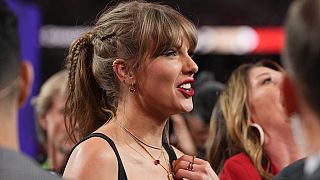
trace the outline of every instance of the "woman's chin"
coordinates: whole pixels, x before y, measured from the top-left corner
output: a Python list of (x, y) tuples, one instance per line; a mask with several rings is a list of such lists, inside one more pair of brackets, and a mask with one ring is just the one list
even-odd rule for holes
[(193, 104), (191, 103), (187, 103), (183, 105), (184, 112), (188, 112), (192, 111), (193, 107)]

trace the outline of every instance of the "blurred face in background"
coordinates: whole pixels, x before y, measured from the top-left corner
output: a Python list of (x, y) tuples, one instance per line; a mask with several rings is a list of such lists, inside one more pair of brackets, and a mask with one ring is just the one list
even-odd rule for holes
[(284, 110), (283, 103), (283, 99), (281, 91), (281, 87), (282, 83), (284, 77), (282, 72), (266, 67), (254, 67), (249, 70), (248, 79), (249, 101), (251, 112), (251, 120), (256, 123), (258, 123), (267, 133), (271, 128), (276, 128), (280, 130), (283, 128), (290, 128), (290, 124), (287, 122), (288, 118)]
[(46, 126), (45, 128), (47, 135), (47, 146), (49, 162), (49, 167), (53, 170), (57, 172), (61, 172), (68, 154), (70, 151), (73, 145), (69, 140), (64, 121), (64, 110), (66, 99), (66, 97), (62, 96), (57, 96), (53, 99), (51, 108), (48, 111), (43, 117), (46, 123), (45, 122)]

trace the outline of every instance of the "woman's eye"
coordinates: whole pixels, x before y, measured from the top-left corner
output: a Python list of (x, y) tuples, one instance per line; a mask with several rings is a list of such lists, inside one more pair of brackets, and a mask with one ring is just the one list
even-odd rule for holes
[(163, 55), (168, 56), (177, 56), (177, 52), (174, 50), (167, 50), (169, 51), (165, 51), (163, 54)]
[(262, 84), (268, 84), (272, 82), (272, 78), (270, 77), (266, 78), (262, 81)]

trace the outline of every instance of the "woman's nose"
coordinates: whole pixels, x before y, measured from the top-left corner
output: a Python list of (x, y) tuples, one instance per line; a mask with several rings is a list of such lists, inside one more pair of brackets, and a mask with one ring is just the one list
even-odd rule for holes
[(184, 67), (184, 73), (187, 74), (194, 74), (198, 71), (198, 67), (196, 63), (194, 61), (189, 55), (187, 58), (186, 56)]

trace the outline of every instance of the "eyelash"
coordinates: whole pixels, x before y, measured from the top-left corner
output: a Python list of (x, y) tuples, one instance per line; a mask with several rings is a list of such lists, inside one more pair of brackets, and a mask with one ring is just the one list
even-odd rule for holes
[(262, 84), (267, 84), (271, 82), (272, 82), (272, 78), (270, 77), (267, 78), (262, 81)]
[[(179, 53), (175, 50), (170, 49), (170, 50), (164, 52), (163, 55), (166, 56), (177, 56), (178, 54)], [(188, 52), (188, 54), (192, 59), (194, 56), (194, 52)]]
[(177, 51), (170, 49), (172, 50), (165, 51), (163, 54), (163, 55), (168, 56), (176, 56), (177, 55)]

